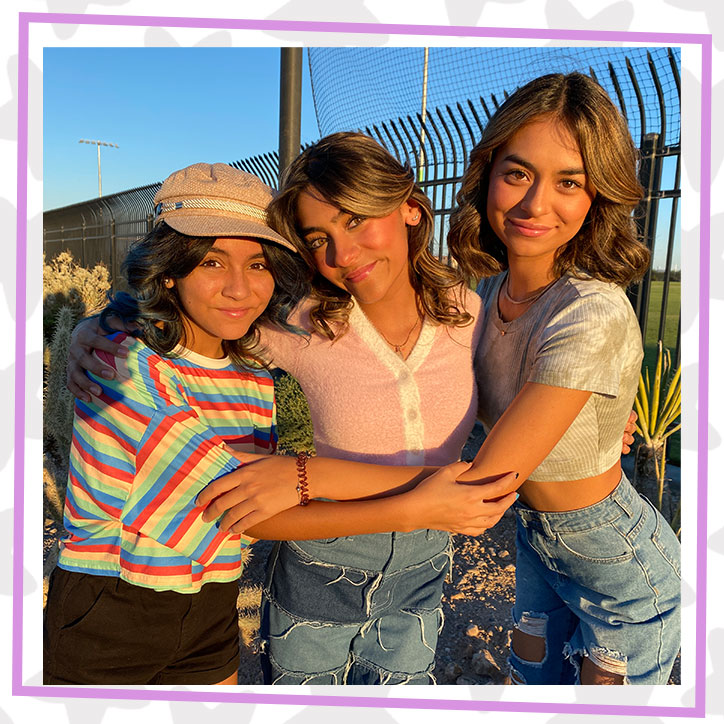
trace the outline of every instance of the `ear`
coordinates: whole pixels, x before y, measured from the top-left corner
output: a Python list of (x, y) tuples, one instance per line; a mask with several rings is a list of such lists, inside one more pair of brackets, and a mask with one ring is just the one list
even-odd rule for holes
[(415, 226), (419, 224), (422, 218), (422, 213), (419, 205), (416, 201), (409, 199), (404, 203), (403, 203), (401, 208), (405, 224), (409, 226)]

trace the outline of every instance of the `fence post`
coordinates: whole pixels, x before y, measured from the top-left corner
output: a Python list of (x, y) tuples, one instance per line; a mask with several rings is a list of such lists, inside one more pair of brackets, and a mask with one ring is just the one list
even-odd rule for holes
[(110, 263), (111, 282), (114, 292), (117, 288), (117, 281), (116, 277), (117, 273), (117, 260), (116, 237), (115, 218), (112, 217), (110, 221), (110, 248), (111, 258)]
[(302, 69), (303, 51), (301, 47), (287, 47), (281, 49), (280, 78), (279, 154), (279, 179), (290, 163), (299, 155), (300, 147)]
[[(641, 149), (641, 158), (639, 174), (639, 179), (644, 191), (644, 197), (638, 207), (636, 215), (636, 222), (640, 238), (652, 252), (652, 260), (653, 255), (657, 223), (658, 201), (657, 194), (661, 187), (661, 164), (658, 149), (660, 136), (656, 133), (648, 133), (644, 137)], [(651, 285), (651, 269), (649, 269), (641, 282), (629, 291), (629, 297), (637, 315), (645, 344), (645, 340)]]

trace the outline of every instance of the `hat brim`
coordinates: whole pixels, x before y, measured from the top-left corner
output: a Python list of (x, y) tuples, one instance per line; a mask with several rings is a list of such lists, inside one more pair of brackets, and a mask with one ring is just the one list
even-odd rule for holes
[(252, 220), (238, 219), (233, 219), (223, 216), (200, 215), (176, 212), (167, 216), (162, 214), (159, 220), (165, 221), (168, 226), (181, 233), (189, 236), (232, 237), (248, 237), (275, 243), (293, 252), (297, 252), (296, 247), (290, 242), (264, 224)]

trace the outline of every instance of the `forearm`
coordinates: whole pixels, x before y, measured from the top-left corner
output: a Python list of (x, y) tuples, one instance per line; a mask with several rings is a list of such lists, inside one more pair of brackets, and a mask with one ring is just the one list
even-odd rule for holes
[(326, 498), (336, 500), (356, 500), (394, 495), (408, 491), (438, 469), (430, 466), (390, 466), (370, 464), (322, 457), (315, 457), (308, 460), (307, 465), (310, 498)]
[(590, 396), (590, 392), (555, 387), (533, 383), (527, 383), (513, 401), (488, 434), (469, 471), (460, 476), (459, 481), (484, 482), (508, 472), (517, 472), (519, 485), (523, 483), (552, 450), (581, 410)]
[(306, 506), (296, 506), (286, 510), (248, 529), (245, 534), (256, 538), (278, 540), (300, 540), (384, 532), (413, 530), (414, 526), (411, 520), (409, 507), (405, 505), (404, 496), (392, 496), (383, 499), (351, 502), (330, 502), (312, 501)]

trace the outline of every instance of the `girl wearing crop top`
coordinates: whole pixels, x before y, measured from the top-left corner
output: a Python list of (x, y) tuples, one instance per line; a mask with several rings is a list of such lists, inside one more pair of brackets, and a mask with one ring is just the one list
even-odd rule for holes
[(603, 89), (587, 76), (572, 74), (544, 76), (531, 82), (512, 95), (489, 122), (470, 159), (448, 235), (451, 252), (468, 273), (480, 278), (485, 322), (475, 361), (479, 392), (479, 414), (489, 434), (468, 475), (481, 475), (512, 465), (524, 481), (519, 489), (516, 582), (510, 677), (515, 684), (596, 683), (666, 684), (680, 645), (680, 587), (679, 544), (669, 525), (649, 502), (637, 494), (622, 473), (619, 458), (620, 436), (635, 395), (642, 358), (641, 334), (623, 287), (644, 275), (650, 252), (636, 239), (631, 213), (641, 197), (634, 147), (625, 122)]

